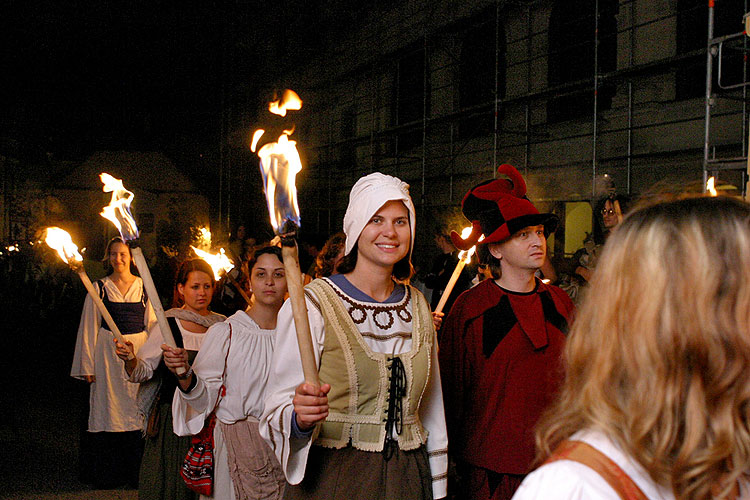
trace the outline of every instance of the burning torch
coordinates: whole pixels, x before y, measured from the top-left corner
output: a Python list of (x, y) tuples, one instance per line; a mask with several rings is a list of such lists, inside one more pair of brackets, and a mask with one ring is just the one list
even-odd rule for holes
[[(45, 241), (48, 246), (57, 252), (60, 257), (71, 269), (77, 273), (88, 293), (114, 336), (120, 343), (125, 344), (125, 340), (114, 320), (94, 287), (83, 266), (83, 260), (69, 233), (58, 227), (49, 227), (44, 231), (46, 232)], [(134, 359), (134, 355), (130, 352), (128, 359)]]
[(230, 272), (235, 266), (226, 254), (224, 248), (220, 248), (218, 253), (214, 254), (204, 251), (191, 245), (191, 247), (197, 256), (206, 261), (213, 270), (216, 281), (219, 281), (224, 275), (228, 279), (243, 298), (248, 305), (251, 305), (251, 300)]
[[(284, 130), (277, 141), (263, 145), (258, 152), (271, 224), (275, 232), (281, 239), (283, 261), (292, 308), (305, 382), (315, 386), (320, 385), (304, 295), (302, 277), (298, 257), (296, 238), (300, 225), (300, 220), (295, 183), (296, 174), (301, 171), (302, 167), (295, 141), (289, 140), (292, 130)], [(287, 110), (301, 108), (302, 102), (297, 94), (290, 90), (286, 90), (281, 100), (269, 104), (269, 111), (284, 117)], [(265, 130), (259, 130), (254, 133), (251, 149), (255, 153), (257, 144)]]
[[(104, 185), (103, 191), (112, 193), (110, 204), (104, 207), (100, 215), (113, 223), (118, 230), (122, 238), (128, 245), (155, 313), (160, 330), (166, 344), (172, 348), (176, 348), (175, 342), (145, 258), (139, 244), (139, 231), (135, 221), (130, 212), (130, 206), (135, 195), (124, 188), (122, 181), (106, 173), (101, 173), (100, 178)], [(178, 374), (183, 374), (185, 369), (179, 368)]]
[[(458, 262), (442, 294), (439, 302), (434, 312), (436, 313), (440, 313), (445, 305), (458, 279), (466, 264), (470, 262), (477, 246), (473, 246), (468, 250), (459, 252), (458, 258)], [(462, 238), (466, 239), (471, 232), (472, 228), (471, 227), (467, 227), (462, 230)], [(485, 238), (483, 235), (479, 241)]]

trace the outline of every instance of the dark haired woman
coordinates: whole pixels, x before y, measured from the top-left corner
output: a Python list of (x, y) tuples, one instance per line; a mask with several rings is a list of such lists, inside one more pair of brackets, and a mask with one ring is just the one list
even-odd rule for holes
[[(118, 355), (123, 361), (131, 382), (141, 383), (138, 398), (139, 411), (145, 421), (146, 439), (139, 481), (139, 500), (170, 500), (191, 499), (195, 496), (185, 485), (179, 473), (180, 468), (190, 445), (190, 438), (175, 435), (172, 425), (172, 400), (177, 383), (175, 379), (163, 363), (161, 346), (164, 342), (159, 326), (155, 325), (151, 330), (149, 338), (133, 360), (126, 359), (132, 350), (132, 344), (123, 345), (116, 341)], [(176, 343), (186, 350), (190, 360), (194, 359), (210, 326), (226, 319), (223, 315), (212, 313), (209, 308), (214, 289), (214, 276), (211, 268), (203, 259), (192, 259), (182, 263), (178, 270), (174, 288), (173, 307), (165, 312)]]
[[(137, 484), (138, 472), (142, 450), (141, 421), (138, 417), (136, 398), (138, 387), (129, 383), (116, 353), (113, 337), (91, 297), (86, 296), (79, 328), (71, 372), (71, 376), (87, 381), (90, 385), (88, 429), (91, 452), (89, 470), (84, 471), (96, 488), (105, 489), (128, 484), (133, 487)], [(129, 247), (117, 236), (109, 242), (106, 249), (104, 262), (112, 270), (111, 274), (94, 284), (122, 334), (132, 345), (135, 352), (146, 342), (148, 329), (156, 320), (153, 310), (146, 296), (141, 279), (133, 274), (131, 268), (132, 258)]]
[(428, 303), (419, 291), (405, 284), (412, 274), (411, 255), (414, 239), (415, 215), (407, 184), (393, 177), (375, 172), (359, 180), (352, 189), (343, 227), (346, 234), (345, 257), (338, 266), (339, 274), (313, 281), (307, 288), (307, 306), (321, 383), (319, 388), (304, 382), (290, 303), (285, 304), (280, 313), (277, 342), (261, 428), (264, 437), (277, 454), (289, 482), (286, 498), (307, 499), (398, 498), (402, 500), (441, 498), (446, 495), (447, 441), (434, 327)]
[[(205, 419), (211, 414), (218, 400), (215, 413), (216, 423), (214, 430), (214, 477), (212, 498), (224, 500), (265, 499), (280, 499), (285, 485), (283, 474), (273, 454), (258, 433), (258, 421), (263, 408), (263, 398), (270, 369), (270, 361), (274, 346), (277, 314), (285, 298), (287, 287), (280, 249), (276, 247), (266, 247), (257, 251), (249, 263), (251, 288), (254, 298), (252, 306), (244, 311), (238, 311), (222, 323), (218, 323), (209, 329), (201, 349), (191, 367), (184, 349), (171, 349), (163, 345), (165, 363), (173, 373), (179, 368), (187, 369), (186, 374), (180, 377), (172, 406), (174, 431), (179, 435), (186, 436), (196, 434), (203, 428)], [(219, 398), (220, 389), (224, 385), (226, 394)]]

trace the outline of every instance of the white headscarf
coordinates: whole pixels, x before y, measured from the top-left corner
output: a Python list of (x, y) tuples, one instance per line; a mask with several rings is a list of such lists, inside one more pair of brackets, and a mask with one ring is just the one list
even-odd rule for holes
[(410, 259), (414, 247), (415, 229), (415, 209), (409, 193), (409, 185), (395, 177), (376, 172), (363, 177), (351, 189), (349, 203), (344, 218), (343, 227), (346, 235), (345, 256), (351, 252), (365, 226), (377, 212), (386, 202), (399, 200), (403, 202), (408, 210), (411, 238), (409, 253)]

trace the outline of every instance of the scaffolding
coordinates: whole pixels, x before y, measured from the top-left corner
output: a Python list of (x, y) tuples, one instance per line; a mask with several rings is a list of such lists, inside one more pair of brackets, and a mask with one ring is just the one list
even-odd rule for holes
[[(718, 37), (714, 36), (716, 12), (715, 0), (708, 0), (708, 25), (706, 63), (705, 126), (705, 133), (703, 161), (703, 184), (706, 185), (709, 175), (718, 179), (721, 173), (738, 172), (741, 176), (741, 194), (746, 200), (748, 195), (747, 186), (750, 173), (750, 137), (748, 137), (748, 92), (747, 65), (748, 45), (747, 40), (750, 33), (747, 27), (750, 22), (747, 0), (744, 5), (745, 16), (743, 20), (746, 26), (744, 31)], [(742, 151), (745, 156), (716, 156), (716, 149), (712, 147), (711, 136), (712, 115), (719, 99), (742, 100)], [(724, 50), (730, 44), (736, 44), (740, 41), (743, 60), (741, 81), (733, 83), (724, 81)], [(714, 86), (714, 65), (717, 71), (716, 80), (718, 85)]]

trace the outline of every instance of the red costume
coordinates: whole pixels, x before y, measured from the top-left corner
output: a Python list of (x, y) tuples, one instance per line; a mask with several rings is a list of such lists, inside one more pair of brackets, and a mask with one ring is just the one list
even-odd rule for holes
[(569, 323), (574, 310), (573, 302), (560, 288), (538, 282), (535, 292), (516, 293), (503, 290), (492, 280), (487, 280), (459, 296), (445, 321), (440, 346), (439, 357), (449, 439), (449, 450), (452, 455), (472, 465), (502, 474), (522, 475), (529, 472), (535, 453), (533, 430), (542, 412), (553, 399), (562, 380), (561, 356)]

